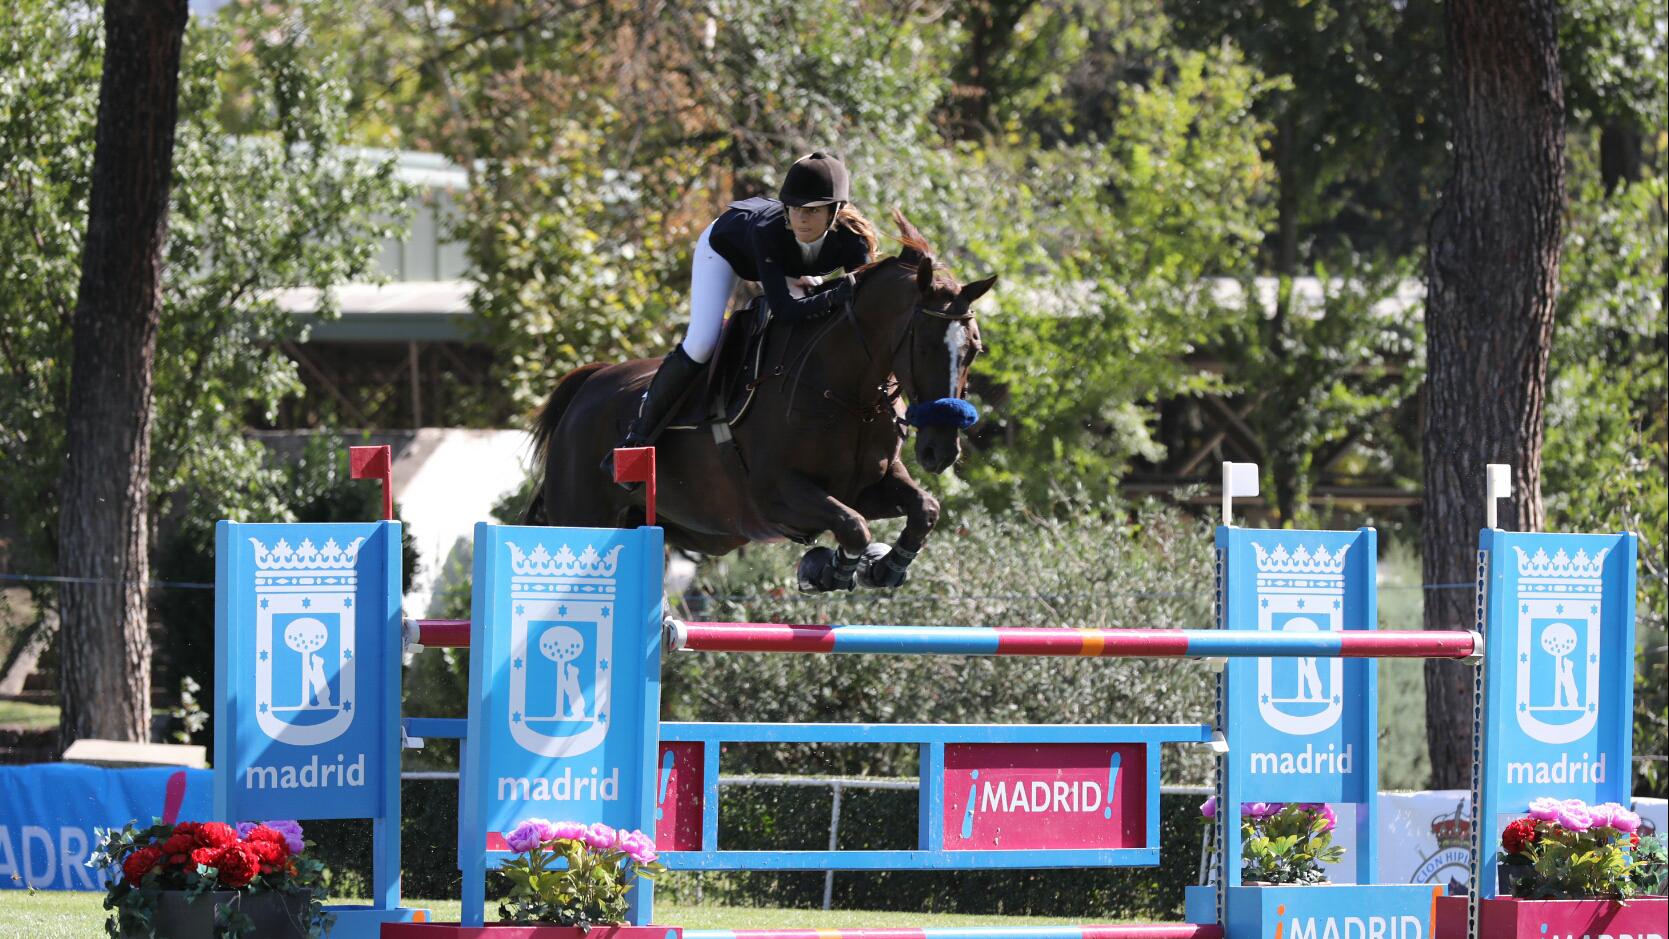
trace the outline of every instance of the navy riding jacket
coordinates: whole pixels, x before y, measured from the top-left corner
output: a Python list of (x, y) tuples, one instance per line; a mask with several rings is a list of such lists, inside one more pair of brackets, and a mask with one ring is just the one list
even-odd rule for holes
[(839, 268), (849, 273), (870, 261), (867, 243), (855, 233), (837, 226), (828, 231), (816, 256), (808, 263), (786, 221), (786, 210), (781, 201), (760, 197), (733, 203), (712, 226), (708, 243), (727, 261), (739, 277), (760, 282), (775, 317), (791, 320), (818, 317), (828, 311), (834, 296), (828, 292), (814, 293), (797, 300), (788, 291), (787, 279), (804, 276), (823, 276)]

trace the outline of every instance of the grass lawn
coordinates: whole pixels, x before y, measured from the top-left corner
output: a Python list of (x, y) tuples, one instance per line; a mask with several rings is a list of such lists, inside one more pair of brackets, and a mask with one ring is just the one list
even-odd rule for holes
[(54, 705), (44, 705), (14, 700), (0, 699), (0, 725), (19, 726), (28, 729), (38, 729), (56, 727), (59, 722), (59, 708)]
[[(1073, 924), (1080, 920), (1052, 918), (1030, 918), (894, 912), (830, 911), (800, 909), (726, 908), (657, 904), (656, 920), (695, 929), (927, 926)], [(0, 890), (0, 936), (34, 939), (80, 939), (103, 935), (102, 894), (79, 892), (30, 892), (18, 890)], [(458, 901), (407, 900), (408, 906), (429, 908), (438, 921), (457, 921), (460, 909)], [(490, 904), (487, 913), (490, 921), (495, 912)]]

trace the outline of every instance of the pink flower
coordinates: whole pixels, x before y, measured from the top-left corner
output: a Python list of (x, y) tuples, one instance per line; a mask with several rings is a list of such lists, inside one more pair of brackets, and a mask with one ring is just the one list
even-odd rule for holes
[(657, 857), (652, 840), (641, 831), (634, 830), (629, 832), (621, 833), (618, 842), (618, 847), (636, 862), (643, 864), (647, 864), (655, 861)]
[(1613, 827), (1613, 822), (1616, 811), (1623, 807), (1615, 803), (1604, 803), (1586, 807), (1591, 819), (1592, 827), (1598, 828), (1605, 827)]
[(606, 850), (615, 846), (618, 838), (616, 830), (598, 821), (589, 827), (584, 837), (586, 844), (596, 850)]
[(1213, 795), (1200, 805), (1200, 811), (1202, 816), (1208, 818), (1215, 818), (1216, 814), (1217, 797)]
[(1337, 823), (1336, 813), (1327, 804), (1320, 804), (1315, 811), (1325, 822), (1324, 831), (1332, 832), (1336, 827)]
[(1279, 813), (1283, 807), (1283, 803), (1272, 803), (1256, 802), (1256, 803), (1242, 803), (1242, 815), (1257, 818), (1261, 818), (1275, 815)]
[(1559, 800), (1543, 797), (1530, 802), (1528, 808), (1528, 815), (1532, 818), (1542, 821), (1553, 821), (1557, 819), (1558, 813), (1563, 804)]
[(1594, 821), (1585, 804), (1578, 800), (1568, 800), (1560, 806), (1555, 821), (1567, 830), (1574, 832), (1586, 831), (1594, 825)]
[(1642, 823), (1641, 817), (1636, 813), (1617, 804), (1614, 809), (1610, 827), (1624, 834), (1632, 834), (1637, 832)]
[(588, 831), (587, 826), (582, 823), (570, 821), (552, 823), (549, 837), (554, 839), (585, 841)]

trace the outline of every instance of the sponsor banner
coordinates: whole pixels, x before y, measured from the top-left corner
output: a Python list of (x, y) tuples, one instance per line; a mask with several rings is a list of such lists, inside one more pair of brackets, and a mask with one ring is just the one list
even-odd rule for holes
[(460, 831), (460, 858), (505, 850), (503, 836), (527, 817), (604, 823), (612, 827), (653, 830), (661, 614), (660, 529), (557, 529), (482, 525), (477, 526), (470, 687), (472, 702), (465, 770), (465, 822)]
[(396, 771), (398, 686), (400, 618), (400, 527), (394, 522), (323, 524), (245, 524), (221, 521), (216, 531), (216, 741), (216, 817), (237, 820), (260, 818), (369, 818), (383, 815), (386, 773)]
[(213, 774), (210, 770), (171, 768), (112, 769), (67, 763), (0, 767), (0, 889), (104, 890), (103, 873), (84, 866), (96, 842), (94, 828), (119, 828), (131, 822), (148, 827), (157, 817), (169, 822), (209, 818)]
[(1046, 850), (1146, 848), (1148, 771), (1144, 743), (1122, 744), (946, 744), (944, 754), (943, 832), (945, 850)]

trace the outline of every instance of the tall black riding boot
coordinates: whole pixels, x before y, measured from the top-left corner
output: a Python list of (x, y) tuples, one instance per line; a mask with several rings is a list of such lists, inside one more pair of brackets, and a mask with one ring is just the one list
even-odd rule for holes
[[(632, 448), (648, 446), (654, 442), (656, 431), (693, 381), (705, 369), (705, 364), (694, 361), (684, 350), (681, 344), (665, 357), (642, 398), (638, 414), (617, 448)], [(614, 455), (611, 449), (601, 464), (602, 469), (612, 480), (614, 473)], [(623, 488), (634, 489), (637, 483), (620, 483)]]

